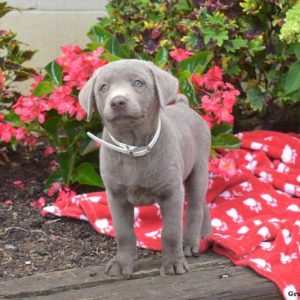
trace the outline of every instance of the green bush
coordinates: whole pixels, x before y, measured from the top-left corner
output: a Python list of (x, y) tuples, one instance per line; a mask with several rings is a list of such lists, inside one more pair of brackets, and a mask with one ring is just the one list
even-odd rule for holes
[[(101, 19), (96, 25), (91, 28), (89, 35), (93, 42), (89, 47), (99, 43), (111, 49), (114, 54), (121, 56), (139, 56), (145, 59), (158, 61), (163, 56), (168, 67), (176, 65), (176, 61), (171, 61), (166, 57), (168, 52), (177, 48), (183, 48), (189, 51), (211, 51), (213, 58), (209, 65), (219, 65), (230, 80), (241, 92), (240, 100), (236, 108), (237, 122), (248, 118), (252, 115), (256, 117), (260, 123), (267, 121), (274, 122), (273, 117), (291, 116), (286, 113), (299, 107), (299, 88), (294, 89), (289, 88), (288, 72), (296, 59), (294, 47), (290, 46), (279, 38), (280, 30), (287, 12), (292, 6), (292, 1), (285, 0), (279, 1), (262, 1), (256, 0), (236, 1), (184, 0), (170, 1), (160, 0), (150, 1), (138, 0), (130, 1), (118, 0), (109, 2), (107, 7), (109, 16)], [(257, 125), (256, 120), (253, 124), (247, 123), (248, 128)]]

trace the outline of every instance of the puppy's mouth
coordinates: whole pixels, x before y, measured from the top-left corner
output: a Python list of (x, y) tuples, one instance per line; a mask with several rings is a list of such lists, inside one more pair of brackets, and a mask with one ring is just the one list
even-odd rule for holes
[(144, 119), (146, 115), (144, 114), (140, 114), (142, 115), (133, 116), (135, 115), (119, 115), (108, 118), (106, 118), (107, 121), (111, 123), (133, 123), (139, 120)]

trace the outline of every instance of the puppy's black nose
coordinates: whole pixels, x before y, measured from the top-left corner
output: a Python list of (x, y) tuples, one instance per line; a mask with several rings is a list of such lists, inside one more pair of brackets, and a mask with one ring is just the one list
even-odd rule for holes
[(111, 100), (110, 105), (113, 110), (121, 110), (125, 108), (127, 104), (127, 99), (121, 96), (117, 96), (115, 97)]

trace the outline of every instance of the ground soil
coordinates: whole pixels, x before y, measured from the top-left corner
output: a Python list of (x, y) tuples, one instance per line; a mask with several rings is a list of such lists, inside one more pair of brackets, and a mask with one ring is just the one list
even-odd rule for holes
[[(7, 156), (10, 161), (0, 167), (0, 281), (31, 275), (44, 272), (48, 272), (92, 265), (103, 265), (116, 254), (116, 243), (114, 239), (97, 233), (88, 222), (65, 218), (59, 218), (49, 215), (45, 217), (41, 216), (38, 210), (31, 207), (30, 203), (45, 195), (43, 188), (43, 184), (49, 174), (50, 163), (51, 157), (46, 159), (43, 154), (45, 147), (41, 144), (32, 152), (20, 147), (17, 151), (8, 151)], [(154, 252), (138, 249), (139, 257), (148, 257), (160, 254)], [(23, 184), (18, 186), (13, 183), (17, 180), (21, 180)], [(12, 200), (12, 205), (6, 204), (8, 200)], [(48, 200), (48, 204), (52, 201)]]

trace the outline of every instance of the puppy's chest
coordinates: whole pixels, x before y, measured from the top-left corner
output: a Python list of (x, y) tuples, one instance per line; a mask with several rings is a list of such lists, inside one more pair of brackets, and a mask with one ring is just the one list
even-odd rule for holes
[(146, 188), (138, 185), (134, 185), (126, 188), (126, 194), (128, 202), (135, 206), (137, 206), (150, 205), (156, 203), (158, 200), (159, 196), (154, 190), (150, 188)]

